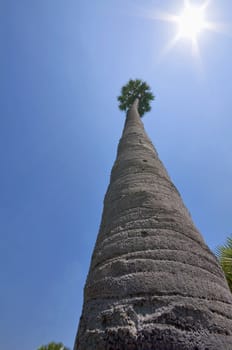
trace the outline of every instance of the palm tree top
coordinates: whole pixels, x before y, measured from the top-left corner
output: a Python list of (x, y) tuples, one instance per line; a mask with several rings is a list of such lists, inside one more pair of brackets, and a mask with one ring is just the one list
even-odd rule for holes
[(139, 79), (134, 80), (130, 79), (127, 84), (123, 86), (121, 90), (121, 94), (118, 98), (119, 104), (119, 109), (122, 110), (128, 111), (136, 99), (138, 99), (139, 100), (138, 111), (141, 117), (147, 112), (151, 110), (150, 102), (155, 99), (155, 97), (151, 91), (150, 86), (145, 82)]

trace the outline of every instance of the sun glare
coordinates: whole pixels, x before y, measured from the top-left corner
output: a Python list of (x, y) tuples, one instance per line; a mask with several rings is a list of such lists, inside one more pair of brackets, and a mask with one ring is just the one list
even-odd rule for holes
[(207, 14), (209, 5), (211, 4), (211, 0), (198, 0), (198, 6), (195, 0), (183, 0), (183, 7), (182, 11), (178, 14), (159, 11), (155, 11), (151, 14), (149, 13), (148, 17), (155, 20), (159, 20), (164, 21), (175, 24), (177, 30), (176, 34), (170, 42), (166, 46), (163, 51), (161, 55), (167, 54), (176, 44), (184, 39), (190, 42), (192, 49), (193, 54), (199, 58), (200, 58), (199, 38), (201, 34), (205, 31), (218, 32), (225, 32), (229, 30), (224, 28), (226, 28), (224, 23), (214, 22), (208, 21)]
[(176, 28), (176, 33), (163, 49), (160, 55), (160, 57), (165, 55), (178, 44), (178, 43), (182, 45), (183, 41), (189, 42), (192, 48), (192, 53), (198, 60), (200, 64), (201, 62), (200, 48), (199, 44), (200, 38), (204, 31), (208, 31), (220, 33), (227, 34), (231, 32), (231, 28), (228, 24), (221, 22), (212, 22), (208, 20), (209, 14), (209, 8), (211, 4), (212, 0), (183, 0), (183, 7), (181, 13), (171, 13), (163, 11), (156, 10), (145, 13), (145, 17), (149, 18), (153, 20), (158, 20), (168, 22), (174, 24)]
[(178, 32), (178, 37), (181, 38), (187, 38), (192, 40), (196, 40), (198, 35), (201, 33), (204, 28), (206, 24), (205, 17), (205, 8), (203, 7), (198, 7), (194, 6), (187, 2), (183, 11), (180, 15), (181, 16), (177, 16)]

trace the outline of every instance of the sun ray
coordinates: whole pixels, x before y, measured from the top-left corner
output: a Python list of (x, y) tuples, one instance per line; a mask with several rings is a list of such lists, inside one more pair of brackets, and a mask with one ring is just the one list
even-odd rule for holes
[(218, 22), (209, 22), (208, 20), (205, 24), (205, 29), (207, 30), (221, 34), (226, 34), (224, 35), (232, 36), (232, 25), (228, 23)]
[(160, 54), (160, 58), (164, 56), (173, 49), (173, 48), (179, 40), (180, 39), (178, 33), (163, 49)]
[(201, 6), (202, 10), (204, 10), (210, 5), (211, 1), (212, 0), (205, 0), (205, 1)]
[(200, 57), (200, 53), (199, 46), (198, 42), (196, 38), (193, 38), (192, 41), (192, 49), (193, 55), (199, 59)]
[(176, 22), (178, 18), (178, 16), (174, 14), (162, 11), (157, 10), (151, 11), (145, 11), (140, 9), (139, 14), (139, 16), (141, 16), (145, 18), (153, 20), (157, 20), (169, 22)]

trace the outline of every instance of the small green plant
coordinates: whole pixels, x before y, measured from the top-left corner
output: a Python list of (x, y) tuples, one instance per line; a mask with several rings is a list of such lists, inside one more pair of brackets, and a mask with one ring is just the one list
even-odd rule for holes
[(155, 96), (153, 95), (149, 86), (146, 82), (145, 82), (138, 79), (134, 80), (129, 80), (129, 81), (126, 85), (122, 87), (121, 91), (121, 95), (118, 97), (119, 105), (119, 109), (122, 110), (128, 111), (131, 107), (135, 100), (138, 99), (139, 101), (138, 107), (138, 111), (141, 117), (147, 112), (151, 110), (150, 103), (151, 101), (155, 99)]
[(232, 237), (228, 237), (226, 242), (225, 245), (217, 247), (216, 254), (218, 258), (220, 264), (223, 270), (228, 283), (229, 287), (232, 293)]
[(46, 345), (43, 345), (36, 350), (70, 350), (61, 343), (58, 343), (52, 342)]

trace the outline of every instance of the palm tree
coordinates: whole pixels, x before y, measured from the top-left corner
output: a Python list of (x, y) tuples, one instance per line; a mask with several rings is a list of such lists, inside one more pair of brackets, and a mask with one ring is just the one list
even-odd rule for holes
[(84, 305), (75, 343), (74, 350), (197, 350), (232, 350), (232, 296), (216, 257), (209, 249), (193, 223), (190, 215), (183, 203), (180, 195), (168, 175), (145, 131), (138, 110), (146, 112), (150, 108), (148, 103), (153, 97), (147, 85), (135, 79), (122, 89), (122, 95), (119, 99), (121, 108), (128, 109), (122, 136), (119, 143), (117, 157), (112, 169), (110, 183), (105, 196), (101, 223), (84, 291)]
[(217, 255), (218, 259), (227, 280), (229, 287), (232, 293), (232, 237), (228, 237), (226, 242), (225, 245), (217, 247)]

